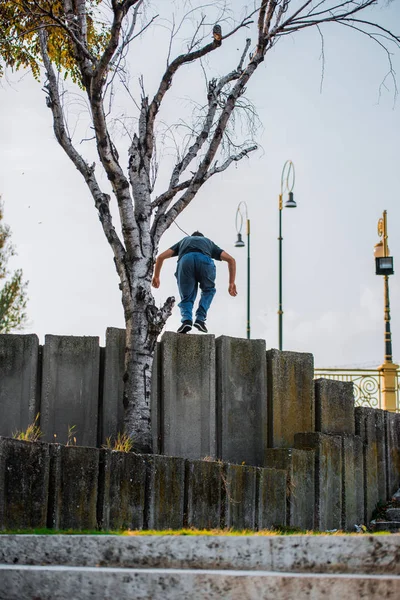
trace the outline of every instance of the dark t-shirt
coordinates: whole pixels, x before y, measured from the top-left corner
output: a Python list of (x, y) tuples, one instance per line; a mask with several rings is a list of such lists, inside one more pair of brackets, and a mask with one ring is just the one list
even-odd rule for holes
[(174, 245), (170, 248), (174, 252), (174, 256), (179, 256), (178, 261), (183, 256), (191, 252), (200, 252), (216, 260), (221, 260), (221, 253), (224, 251), (220, 248), (209, 239), (205, 237), (197, 236), (187, 236), (179, 242)]

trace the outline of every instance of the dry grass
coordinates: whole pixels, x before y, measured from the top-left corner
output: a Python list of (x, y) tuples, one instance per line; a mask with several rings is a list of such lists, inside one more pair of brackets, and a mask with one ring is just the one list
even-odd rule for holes
[(134, 443), (132, 437), (130, 437), (125, 433), (118, 433), (117, 437), (113, 442), (111, 437), (106, 438), (106, 443), (101, 447), (115, 451), (128, 453), (132, 450)]
[(39, 441), (43, 434), (38, 423), (40, 414), (38, 412), (33, 422), (29, 425), (25, 431), (18, 431), (12, 434), (12, 438), (19, 440), (31, 442), (35, 442)]

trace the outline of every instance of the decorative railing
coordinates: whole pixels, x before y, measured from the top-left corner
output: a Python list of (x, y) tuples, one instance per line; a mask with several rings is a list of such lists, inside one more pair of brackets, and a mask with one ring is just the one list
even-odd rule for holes
[[(375, 408), (381, 408), (382, 404), (381, 400), (382, 380), (382, 374), (377, 370), (355, 369), (315, 369), (315, 378), (324, 378), (342, 381), (350, 381), (354, 383), (355, 406), (365, 406)], [(400, 407), (399, 391), (400, 383), (400, 373), (397, 382), (397, 411)]]

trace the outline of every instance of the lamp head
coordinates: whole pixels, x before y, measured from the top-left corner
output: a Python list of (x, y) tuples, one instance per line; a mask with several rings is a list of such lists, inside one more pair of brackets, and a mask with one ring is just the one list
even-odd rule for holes
[(289, 192), (289, 197), (285, 204), (285, 207), (288, 208), (296, 208), (297, 206), (296, 202), (294, 200), (294, 196), (292, 191)]
[(242, 238), (242, 234), (240, 233), (238, 233), (237, 241), (235, 243), (235, 247), (240, 248), (245, 246), (245, 244)]

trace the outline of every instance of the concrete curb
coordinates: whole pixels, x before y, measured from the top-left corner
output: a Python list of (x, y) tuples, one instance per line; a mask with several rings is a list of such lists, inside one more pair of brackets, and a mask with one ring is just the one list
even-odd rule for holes
[(35, 600), (40, 589), (40, 600), (70, 600), (77, 597), (84, 598), (94, 597), (98, 600), (124, 599), (185, 600), (190, 597), (198, 600), (220, 598), (227, 600), (244, 600), (263, 599), (286, 600), (291, 597), (299, 600), (322, 597), (326, 600), (335, 600), (342, 598), (394, 599), (400, 597), (400, 578), (391, 576), (353, 575), (332, 575), (275, 573), (267, 571), (234, 571), (162, 569), (121, 569), (74, 567), (0, 566), (0, 598), (10, 600)]
[(352, 536), (166, 536), (59, 535), (0, 535), (0, 564), (11, 565), (55, 565), (91, 567), (154, 568), (263, 570), (278, 572), (336, 573), (400, 575), (400, 536), (392, 535), (372, 536), (368, 535)]

